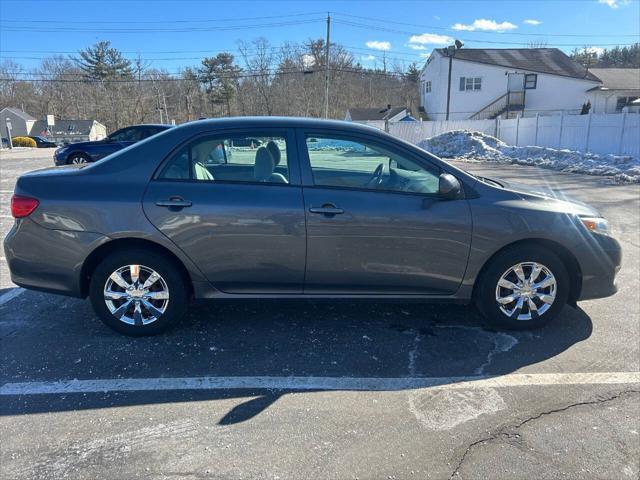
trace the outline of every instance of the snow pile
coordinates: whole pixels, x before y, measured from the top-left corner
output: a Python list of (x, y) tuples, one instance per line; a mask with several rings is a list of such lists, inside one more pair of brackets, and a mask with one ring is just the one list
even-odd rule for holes
[(418, 146), (440, 157), (466, 160), (471, 161), (490, 161), (537, 166), (560, 171), (602, 176), (612, 176), (618, 183), (640, 183), (640, 161), (630, 156), (604, 155), (567, 150), (560, 150), (547, 147), (529, 146), (524, 147), (510, 146), (496, 138), (479, 132), (460, 130), (456, 130), (438, 135), (419, 142)]

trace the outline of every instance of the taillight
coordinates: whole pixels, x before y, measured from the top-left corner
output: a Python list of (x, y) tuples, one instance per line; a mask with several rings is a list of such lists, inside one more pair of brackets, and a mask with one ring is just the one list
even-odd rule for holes
[(13, 218), (23, 218), (28, 216), (38, 207), (39, 203), (37, 199), (29, 197), (13, 194), (11, 201), (11, 210)]

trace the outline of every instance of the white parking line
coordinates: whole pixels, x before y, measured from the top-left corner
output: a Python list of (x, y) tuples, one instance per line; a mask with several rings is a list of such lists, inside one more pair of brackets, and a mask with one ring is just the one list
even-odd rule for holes
[(30, 382), (6, 383), (0, 387), (0, 395), (25, 395), (79, 393), (101, 393), (121, 391), (215, 390), (220, 389), (264, 389), (287, 390), (341, 390), (364, 391), (388, 391), (425, 388), (452, 389), (464, 389), (567, 385), (593, 385), (640, 384), (640, 372), (604, 372), (600, 373), (562, 373), (514, 374), (492, 377), (483, 376), (453, 377), (362, 378), (352, 377), (283, 377), (265, 376), (158, 378), (147, 378), (76, 380), (49, 382)]
[(25, 289), (21, 288), (15, 288), (8, 291), (1, 295), (0, 296), (0, 306), (3, 305), (8, 302), (25, 292)]

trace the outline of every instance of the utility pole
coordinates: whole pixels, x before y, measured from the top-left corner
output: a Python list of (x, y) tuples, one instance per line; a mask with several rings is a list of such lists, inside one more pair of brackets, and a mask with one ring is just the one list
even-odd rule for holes
[(330, 48), (330, 15), (328, 12), (327, 17), (327, 26), (326, 41), (325, 64), (325, 111), (324, 118), (328, 120), (329, 112), (329, 70)]

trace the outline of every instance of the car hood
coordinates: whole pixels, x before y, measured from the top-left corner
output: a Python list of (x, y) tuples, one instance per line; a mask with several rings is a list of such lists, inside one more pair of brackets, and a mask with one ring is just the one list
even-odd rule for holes
[(503, 188), (515, 194), (521, 199), (531, 202), (536, 208), (540, 208), (574, 214), (584, 216), (589, 216), (600, 217), (601, 215), (596, 208), (567, 195), (560, 191), (551, 188), (547, 186), (542, 186), (526, 185), (508, 181), (501, 179), (490, 179), (500, 184), (504, 187)]
[(96, 140), (98, 141), (93, 141), (79, 142), (66, 145), (64, 145), (59, 148), (82, 148), (84, 147), (102, 144), (105, 142), (102, 140)]

